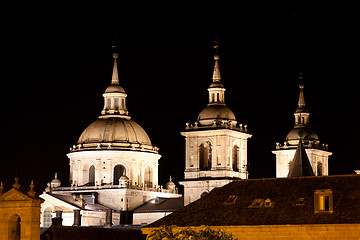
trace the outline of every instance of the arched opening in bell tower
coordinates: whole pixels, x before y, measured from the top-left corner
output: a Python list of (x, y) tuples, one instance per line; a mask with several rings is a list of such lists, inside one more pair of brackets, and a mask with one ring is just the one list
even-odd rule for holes
[(317, 165), (317, 176), (323, 176), (323, 164), (320, 162), (318, 162)]
[(9, 218), (8, 227), (9, 230), (8, 235), (8, 239), (11, 240), (20, 240), (21, 238), (21, 219), (19, 215), (15, 214)]
[(93, 164), (91, 167), (90, 165), (89, 172), (89, 184), (90, 186), (94, 186), (95, 184), (95, 168)]
[(232, 151), (232, 157), (233, 171), (238, 171), (239, 169), (239, 147), (236, 145), (234, 145)]
[(206, 170), (210, 170), (212, 165), (212, 145), (210, 141), (206, 141), (205, 143), (200, 144), (199, 149), (199, 157), (200, 165), (199, 163), (200, 169), (200, 171)]
[(150, 166), (146, 166), (145, 169), (144, 180), (145, 186), (150, 187), (148, 188), (152, 188), (153, 183), (152, 178), (153, 174), (152, 170)]
[(126, 170), (124, 166), (120, 164), (119, 164), (114, 167), (113, 177), (113, 181), (114, 185), (119, 185), (119, 178), (124, 175), (126, 175)]

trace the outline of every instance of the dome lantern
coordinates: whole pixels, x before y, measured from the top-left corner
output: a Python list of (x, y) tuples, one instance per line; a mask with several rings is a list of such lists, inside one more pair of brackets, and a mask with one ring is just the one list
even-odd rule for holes
[(225, 90), (226, 90), (221, 82), (221, 78), (219, 65), (218, 61), (219, 59), (218, 50), (219, 46), (216, 40), (214, 48), (216, 51), (214, 58), (215, 61), (212, 79), (213, 80), (208, 89), (209, 95), (209, 102), (205, 108), (201, 112), (198, 117), (197, 121), (199, 122), (201, 126), (209, 126), (217, 123), (221, 123), (230, 121), (233, 125), (237, 123), (235, 116), (231, 110), (226, 106), (225, 101)]

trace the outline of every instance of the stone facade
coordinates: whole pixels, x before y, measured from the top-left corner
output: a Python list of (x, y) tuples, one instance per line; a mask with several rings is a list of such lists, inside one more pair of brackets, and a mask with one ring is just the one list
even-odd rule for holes
[(40, 205), (43, 201), (43, 200), (35, 196), (35, 192), (26, 194), (17, 187), (15, 187), (3, 194), (0, 191), (0, 240), (40, 240)]

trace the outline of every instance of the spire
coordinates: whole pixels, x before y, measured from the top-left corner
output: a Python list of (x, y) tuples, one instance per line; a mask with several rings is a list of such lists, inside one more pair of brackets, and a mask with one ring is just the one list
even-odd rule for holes
[(212, 80), (213, 80), (208, 89), (209, 93), (209, 104), (207, 105), (225, 105), (225, 94), (224, 96), (225, 89), (223, 85), (220, 80), (221, 80), (220, 71), (218, 62), (219, 58), (218, 51), (219, 45), (217, 40), (214, 41), (215, 44), (213, 48), (215, 49), (215, 53), (214, 58), (215, 62)]
[(213, 74), (212, 80), (213, 78), (213, 82), (220, 82), (221, 79), (219, 66), (218, 62), (219, 58), (218, 51), (219, 45), (217, 40), (215, 40), (214, 43), (215, 44), (213, 48), (215, 49), (215, 53), (214, 58), (215, 62)]
[(111, 85), (107, 87), (103, 95), (104, 99), (104, 107), (99, 118), (119, 117), (129, 119), (131, 118), (128, 113), (126, 106), (126, 99), (127, 95), (125, 92), (124, 88), (119, 85), (119, 81), (117, 61), (119, 55), (117, 51), (118, 46), (115, 40), (112, 47), (114, 51), (112, 55), (114, 59), (113, 71), (112, 76)]
[(301, 72), (300, 71), (298, 78), (300, 83), (299, 84), (300, 94), (299, 92), (298, 108), (297, 110), (308, 111), (305, 108), (305, 100), (303, 91), (304, 85), (302, 81), (303, 77), (303, 73)]
[(287, 177), (297, 177), (310, 176), (314, 176), (314, 172), (313, 171), (309, 160), (304, 147), (302, 143), (302, 139), (300, 139), (295, 153), (294, 158), (290, 163), (289, 172)]
[(299, 93), (298, 106), (294, 114), (295, 118), (295, 128), (304, 127), (309, 127), (309, 118), (310, 114), (306, 108), (305, 103), (304, 93), (303, 91), (304, 87), (303, 80), (303, 73), (301, 72), (298, 73), (299, 89)]
[(117, 41), (115, 40), (112, 47), (114, 50), (113, 54), (114, 62), (112, 78), (111, 84), (114, 85), (119, 85), (118, 69), (117, 66), (117, 59), (119, 56), (118, 52), (117, 51), (118, 48)]

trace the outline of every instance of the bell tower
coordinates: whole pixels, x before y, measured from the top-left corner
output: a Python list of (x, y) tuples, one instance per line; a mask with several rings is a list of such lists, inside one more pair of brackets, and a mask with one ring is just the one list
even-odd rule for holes
[(298, 75), (299, 85), (299, 93), (298, 106), (294, 114), (295, 120), (294, 128), (289, 132), (283, 144), (276, 143), (276, 149), (271, 152), (276, 155), (276, 177), (287, 177), (289, 172), (290, 163), (294, 158), (298, 143), (302, 139), (303, 144), (311, 165), (313, 172), (316, 176), (328, 175), (328, 158), (332, 153), (328, 151), (328, 145), (324, 143), (321, 143), (317, 135), (314, 130), (310, 128), (310, 114), (305, 105), (303, 74), (301, 71)]
[(184, 186), (184, 204), (186, 205), (204, 196), (214, 188), (223, 186), (235, 179), (244, 179), (248, 178), (247, 163), (247, 139), (251, 137), (247, 132), (247, 126), (242, 124), (238, 124), (234, 114), (225, 104), (225, 89), (221, 81), (219, 65), (219, 56), (217, 53), (218, 45), (215, 41), (216, 54), (214, 56), (215, 61), (212, 81), (208, 89), (209, 95), (209, 102), (206, 107), (202, 110), (194, 124), (187, 123), (185, 130), (180, 134), (185, 137), (186, 146), (185, 169), (185, 179), (179, 183)]

